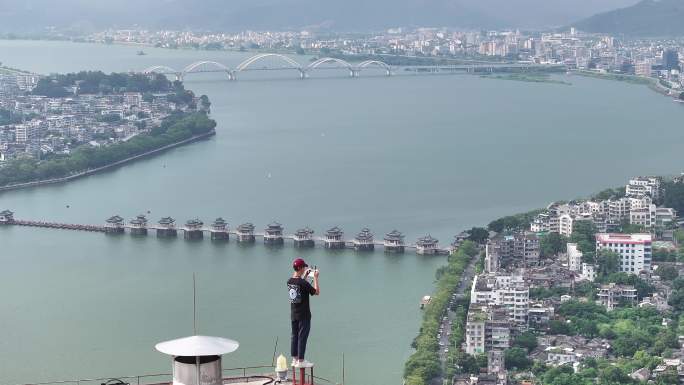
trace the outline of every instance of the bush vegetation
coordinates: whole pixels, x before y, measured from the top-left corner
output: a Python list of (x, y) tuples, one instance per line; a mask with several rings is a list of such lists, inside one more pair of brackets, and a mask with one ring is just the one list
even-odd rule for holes
[(195, 113), (177, 113), (166, 118), (159, 127), (154, 128), (148, 133), (142, 133), (127, 141), (100, 147), (95, 147), (85, 144), (78, 147), (69, 155), (58, 156), (48, 160), (41, 161), (31, 158), (22, 158), (9, 161), (0, 170), (0, 186), (65, 177), (101, 167), (169, 145), (188, 139), (196, 135), (207, 133), (215, 129), (216, 122), (208, 117), (205, 113), (197, 112)]
[[(437, 336), (442, 318), (446, 314), (450, 299), (458, 286), (463, 272), (469, 261), (478, 254), (478, 249), (473, 241), (465, 241), (453, 255), (449, 256), (447, 265), (437, 271), (438, 279), (431, 302), (425, 307), (422, 324), (418, 335), (414, 340), (412, 345), (416, 350), (405, 363), (404, 376), (407, 385), (427, 385), (431, 379), (441, 374), (441, 368), (439, 356), (439, 346)], [(468, 310), (464, 309), (462, 316)]]

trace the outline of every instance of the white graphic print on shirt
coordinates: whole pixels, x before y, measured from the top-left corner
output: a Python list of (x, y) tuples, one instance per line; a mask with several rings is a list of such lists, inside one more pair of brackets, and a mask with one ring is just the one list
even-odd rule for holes
[(290, 303), (293, 304), (298, 304), (302, 302), (302, 298), (300, 285), (294, 284), (288, 284), (289, 294)]

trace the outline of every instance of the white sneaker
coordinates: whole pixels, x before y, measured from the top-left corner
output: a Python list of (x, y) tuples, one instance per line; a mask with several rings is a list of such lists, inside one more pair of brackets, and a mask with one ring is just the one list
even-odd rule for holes
[(301, 368), (309, 368), (314, 366), (313, 363), (310, 362), (306, 360), (299, 360), (297, 366), (294, 367)]
[(292, 358), (292, 362), (291, 366), (293, 367), (297, 367), (299, 360), (297, 359)]

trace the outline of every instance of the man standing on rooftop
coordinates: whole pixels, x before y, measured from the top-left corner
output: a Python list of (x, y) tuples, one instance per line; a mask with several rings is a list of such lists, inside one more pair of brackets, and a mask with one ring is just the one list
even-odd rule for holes
[(309, 364), (304, 358), (305, 354), (307, 341), (311, 325), (311, 314), (309, 300), (311, 295), (319, 295), (320, 291), (318, 278), (319, 274), (319, 270), (313, 270), (313, 287), (306, 279), (310, 271), (305, 261), (300, 258), (296, 258), (293, 262), (294, 275), (287, 282), (291, 307), (291, 353), (294, 366), (300, 366)]

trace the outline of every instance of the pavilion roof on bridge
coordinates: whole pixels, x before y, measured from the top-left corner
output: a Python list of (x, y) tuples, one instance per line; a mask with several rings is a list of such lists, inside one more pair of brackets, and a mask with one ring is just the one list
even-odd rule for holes
[(147, 222), (147, 218), (143, 214), (139, 215), (135, 218), (130, 221), (131, 224), (146, 224)]
[(175, 219), (174, 219), (170, 217), (162, 217), (158, 222), (159, 224), (164, 225), (170, 225), (174, 223), (175, 223)]
[(244, 233), (250, 233), (254, 231), (255, 227), (252, 223), (243, 223), (237, 227), (237, 231)]
[[(112, 224), (118, 224), (123, 222), (124, 220), (121, 216), (117, 215), (115, 215), (111, 217), (105, 222)], [(4, 213), (0, 213), (1, 216)]]
[(363, 228), (360, 233), (359, 232), (355, 238), (355, 239), (359, 241), (372, 241), (374, 237), (374, 234), (367, 228)]
[(389, 241), (402, 241), (405, 237), (402, 233), (395, 229), (385, 235), (384, 240)]
[(438, 240), (432, 237), (431, 235), (427, 235), (427, 236), (419, 238), (417, 242), (418, 247), (419, 246), (426, 247), (433, 247), (437, 245), (438, 241)]
[(463, 240), (467, 239), (470, 235), (468, 231), (463, 231), (453, 237), (458, 240)]
[(2, 210), (4, 211), (0, 212), (0, 215), (5, 216), (12, 216), (14, 213), (12, 211), (8, 210)]
[(306, 228), (298, 229), (295, 234), (300, 237), (313, 235), (315, 231), (308, 227), (304, 227)]
[(269, 231), (282, 231), (283, 229), (283, 225), (277, 222), (273, 222), (269, 224), (268, 224), (266, 229), (264, 229), (268, 232)]
[(327, 236), (339, 236), (343, 235), (343, 233), (342, 229), (337, 226), (327, 230), (326, 233)]
[(195, 218), (196, 219), (191, 219), (186, 222), (186, 226), (201, 226), (205, 223), (199, 219)]
[(217, 218), (216, 218), (213, 223), (213, 226), (226, 226), (228, 222), (221, 217)]

